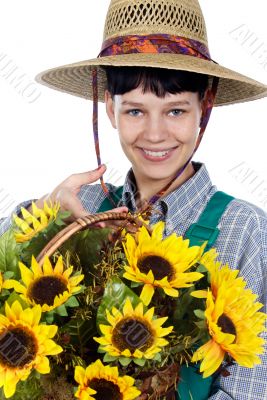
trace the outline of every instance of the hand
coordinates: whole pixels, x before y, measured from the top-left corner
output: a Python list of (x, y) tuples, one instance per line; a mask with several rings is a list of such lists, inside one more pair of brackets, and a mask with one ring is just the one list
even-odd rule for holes
[[(36, 202), (37, 207), (42, 208), (45, 201), (59, 202), (61, 210), (67, 210), (71, 212), (70, 220), (72, 221), (78, 218), (85, 216), (89, 214), (84, 208), (80, 200), (77, 196), (83, 184), (90, 184), (95, 182), (103, 175), (106, 170), (106, 166), (102, 165), (100, 168), (92, 171), (82, 173), (74, 174), (70, 176), (57, 186), (51, 193), (44, 196)], [(118, 212), (128, 211), (127, 207), (120, 207), (111, 211)]]

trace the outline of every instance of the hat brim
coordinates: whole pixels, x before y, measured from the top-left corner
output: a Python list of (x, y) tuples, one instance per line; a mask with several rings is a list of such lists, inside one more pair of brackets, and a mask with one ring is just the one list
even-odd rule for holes
[[(211, 79), (214, 76), (220, 78), (215, 102), (215, 106), (239, 103), (259, 99), (267, 96), (267, 86), (259, 82), (213, 62), (190, 56), (178, 54), (169, 54), (167, 53), (155, 54), (133, 53), (135, 54), (120, 55), (104, 57), (83, 61), (58, 67), (41, 72), (35, 78), (37, 82), (57, 90), (87, 99), (92, 100), (92, 82), (91, 69), (95, 66), (99, 67), (104, 66), (127, 66), (163, 68), (194, 72), (209, 75)], [(98, 79), (98, 85), (99, 101), (104, 102), (104, 92), (106, 88), (106, 77), (103, 69), (98, 68), (99, 72)]]

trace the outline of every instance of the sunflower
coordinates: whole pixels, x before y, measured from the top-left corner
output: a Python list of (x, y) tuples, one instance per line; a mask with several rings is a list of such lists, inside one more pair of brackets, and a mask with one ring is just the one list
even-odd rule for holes
[(19, 261), (19, 266), (23, 283), (22, 284), (15, 280), (6, 280), (6, 288), (14, 288), (16, 292), (21, 293), (21, 296), (28, 304), (33, 305), (39, 304), (44, 312), (50, 311), (63, 304), (74, 294), (82, 288), (78, 285), (84, 277), (84, 275), (80, 274), (70, 277), (73, 270), (72, 266), (64, 270), (62, 256), (60, 256), (57, 261), (54, 270), (48, 257), (45, 258), (43, 266), (40, 266), (34, 257), (32, 257), (31, 269), (30, 269)]
[(76, 398), (83, 400), (95, 400), (99, 399), (120, 400), (132, 400), (137, 398), (141, 392), (134, 386), (134, 379), (131, 377), (126, 375), (122, 377), (119, 376), (118, 369), (117, 367), (104, 366), (100, 360), (97, 360), (85, 369), (80, 366), (75, 366), (75, 379), (79, 385), (75, 395)]
[(264, 339), (257, 336), (265, 330), (264, 325), (267, 315), (257, 311), (262, 307), (261, 303), (255, 302), (257, 296), (247, 289), (242, 289), (238, 284), (235, 288), (234, 284), (229, 286), (226, 279), (218, 289), (216, 297), (211, 291), (207, 291), (206, 308), (205, 315), (210, 336), (210, 340), (202, 346), (193, 354), (192, 361), (195, 362), (203, 360), (200, 366), (200, 372), (203, 372), (203, 378), (207, 377), (213, 374), (221, 364), (227, 353), (240, 365), (251, 368), (256, 364), (260, 364), (261, 361), (258, 355), (262, 354), (264, 350), (263, 346), (265, 342)]
[(136, 282), (144, 284), (140, 297), (146, 306), (149, 304), (154, 293), (155, 287), (162, 288), (168, 296), (178, 297), (179, 293), (178, 288), (184, 288), (192, 286), (194, 282), (200, 279), (203, 275), (197, 272), (187, 272), (199, 259), (203, 254), (205, 243), (200, 247), (196, 246), (189, 247), (189, 240), (178, 236), (174, 233), (165, 239), (163, 239), (164, 223), (159, 221), (153, 228), (151, 236), (145, 226), (142, 226), (136, 235), (136, 239), (130, 234), (126, 234), (126, 240), (123, 244), (128, 265), (124, 266), (125, 272), (123, 276), (127, 279)]
[(49, 223), (55, 219), (58, 213), (60, 205), (57, 201), (55, 204), (50, 203), (50, 207), (45, 201), (43, 209), (38, 208), (34, 202), (32, 202), (32, 214), (26, 209), (22, 207), (21, 212), (23, 218), (21, 218), (16, 215), (13, 216), (14, 224), (19, 228), (17, 232), (15, 232), (15, 238), (17, 243), (22, 243), (28, 241), (38, 233), (47, 227)]
[[(215, 249), (211, 249), (203, 255), (199, 261), (207, 270), (209, 274), (210, 286), (212, 294), (216, 297), (219, 289), (223, 283), (223, 282), (227, 282), (227, 289), (232, 287), (237, 288), (242, 291), (245, 287), (246, 283), (242, 276), (238, 277), (239, 270), (235, 269), (235, 270), (230, 269), (228, 264), (223, 265), (220, 261), (216, 260), (218, 254)], [(191, 295), (198, 298), (207, 298), (208, 290), (198, 290), (191, 292)]]
[(173, 329), (172, 325), (166, 328), (161, 327), (169, 317), (157, 318), (153, 318), (154, 312), (154, 307), (149, 309), (144, 315), (143, 305), (142, 301), (133, 309), (130, 299), (127, 298), (123, 307), (123, 314), (113, 306), (111, 314), (107, 309), (106, 311), (107, 319), (110, 325), (106, 325), (100, 324), (100, 329), (104, 336), (97, 338), (93, 338), (101, 345), (100, 349), (114, 357), (125, 357), (135, 359), (153, 359), (169, 342), (162, 337), (168, 335)]
[(37, 306), (23, 310), (21, 305), (17, 300), (10, 306), (5, 302), (5, 315), (0, 315), (0, 387), (3, 387), (5, 397), (8, 398), (15, 394), (17, 382), (26, 380), (33, 369), (42, 374), (50, 373), (49, 359), (46, 356), (59, 354), (63, 349), (52, 340), (56, 333), (58, 328), (56, 325), (49, 325), (39, 324), (41, 316), (41, 307)]

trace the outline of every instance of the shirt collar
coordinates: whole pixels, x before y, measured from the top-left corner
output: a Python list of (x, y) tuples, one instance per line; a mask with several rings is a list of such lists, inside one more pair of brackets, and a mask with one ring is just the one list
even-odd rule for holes
[[(195, 174), (175, 190), (159, 200), (155, 205), (155, 209), (162, 213), (166, 222), (166, 233), (169, 234), (175, 227), (177, 220), (181, 223), (188, 218), (191, 210), (198, 205), (203, 202), (203, 198), (208, 195), (213, 186), (207, 169), (204, 163), (196, 162), (193, 161), (192, 164), (195, 170)], [(135, 196), (137, 189), (135, 178), (132, 169), (130, 169), (126, 177), (123, 189), (122, 202), (132, 211), (136, 211), (136, 207)]]

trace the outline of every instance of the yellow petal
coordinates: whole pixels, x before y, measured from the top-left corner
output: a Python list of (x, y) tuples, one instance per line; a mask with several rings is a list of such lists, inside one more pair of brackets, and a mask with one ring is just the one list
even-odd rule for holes
[(171, 288), (163, 288), (164, 292), (169, 296), (174, 297), (178, 297), (179, 295), (179, 293), (177, 289)]
[(14, 322), (19, 319), (20, 319), (20, 315), (22, 311), (22, 307), (20, 303), (16, 300), (11, 306), (11, 308), (7, 302), (5, 304), (5, 313), (7, 318)]
[(125, 349), (125, 350), (121, 352), (121, 355), (127, 357), (131, 357), (131, 353), (129, 349)]
[(197, 291), (193, 291), (189, 294), (191, 294), (191, 296), (198, 298), (207, 298), (207, 291), (205, 290), (195, 290)]
[(101, 331), (104, 335), (107, 335), (112, 333), (112, 329), (111, 326), (106, 325), (102, 324), (100, 324), (99, 327)]
[(143, 288), (141, 293), (140, 298), (145, 305), (147, 306), (149, 305), (154, 294), (154, 289), (153, 285), (147, 284), (145, 284)]
[(34, 276), (31, 270), (23, 264), (24, 263), (19, 262), (19, 266), (21, 274), (21, 277), (26, 286), (29, 286), (33, 280), (34, 278)]
[(78, 384), (83, 385), (85, 381), (85, 369), (80, 366), (76, 366), (75, 369), (74, 377), (77, 383), (80, 383)]
[(21, 293), (25, 294), (27, 290), (26, 291), (26, 287), (22, 285), (22, 284), (15, 280), (11, 279), (9, 280), (4, 281), (3, 286), (3, 288), (10, 289), (14, 289), (17, 293)]
[(50, 261), (48, 257), (45, 257), (44, 263), (43, 266), (44, 275), (49, 275), (53, 274), (53, 269)]
[(60, 256), (57, 261), (56, 265), (54, 269), (54, 272), (61, 275), (63, 274), (63, 261), (62, 256)]
[(31, 268), (34, 274), (35, 278), (38, 277), (42, 276), (43, 274), (43, 272), (39, 264), (35, 258), (36, 257), (32, 256), (31, 264)]
[(49, 359), (46, 357), (42, 357), (40, 361), (36, 366), (36, 370), (40, 373), (42, 374), (46, 374), (50, 372), (50, 370)]

